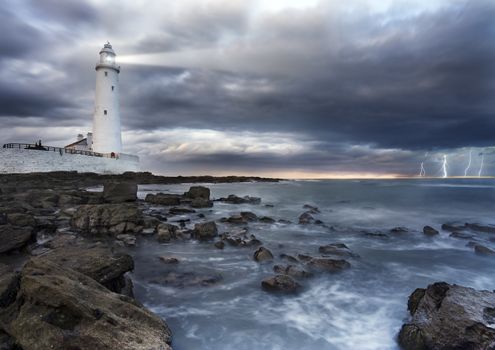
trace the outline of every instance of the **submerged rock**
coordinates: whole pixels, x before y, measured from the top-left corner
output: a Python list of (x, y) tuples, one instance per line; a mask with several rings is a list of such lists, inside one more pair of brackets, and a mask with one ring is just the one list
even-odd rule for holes
[(461, 231), (465, 229), (465, 226), (456, 224), (444, 223), (446, 224), (442, 224), (441, 229), (445, 231), (453, 232), (457, 231)]
[(423, 231), (424, 234), (428, 236), (432, 236), (440, 234), (439, 233), (439, 231), (430, 226), (424, 226)]
[(171, 333), (165, 322), (135, 302), (130, 298), (111, 292), (91, 278), (74, 270), (62, 267), (50, 261), (37, 259), (29, 262), (23, 267), (20, 285), (14, 301), (9, 305), (0, 307), (0, 322), (5, 331), (25, 350), (38, 349), (71, 349), (90, 350), (95, 349), (118, 350), (136, 350), (159, 349), (170, 350)]
[(412, 317), (410, 321), (402, 326), (398, 339), (401, 346), (406, 350), (429, 349), (492, 349), (495, 345), (495, 331), (493, 327), (495, 320), (495, 293), (490, 291), (480, 291), (456, 285), (451, 285), (444, 282), (438, 282), (430, 285), (425, 289), (416, 289), (409, 298), (408, 307)]
[(358, 257), (358, 255), (352, 252), (345, 244), (341, 243), (332, 243), (334, 244), (329, 244), (324, 246), (320, 246), (318, 251), (322, 254), (328, 255), (332, 255), (350, 257)]
[(324, 272), (339, 272), (343, 270), (351, 267), (351, 264), (345, 260), (341, 259), (319, 258), (312, 258), (307, 262), (307, 266), (311, 269), (315, 271)]
[(307, 204), (305, 204), (304, 206), (303, 204), (303, 209), (306, 209), (308, 213), (312, 214), (316, 214), (320, 213), (320, 209), (319, 211), (318, 207)]
[(124, 182), (107, 182), (104, 186), (103, 194), (103, 198), (105, 202), (110, 203), (136, 202), (137, 196), (138, 187), (136, 183)]
[(495, 251), (487, 247), (480, 244), (474, 244), (474, 249), (475, 253), (482, 255), (495, 255)]
[(305, 212), (299, 216), (299, 224), (310, 224), (315, 222), (315, 220), (313, 216), (312, 216), (310, 212)]
[(283, 293), (294, 293), (298, 292), (301, 287), (299, 284), (290, 277), (286, 275), (276, 275), (276, 276), (265, 278), (261, 283), (262, 288), (268, 292)]
[(465, 226), (467, 228), (476, 231), (486, 233), (495, 233), (495, 226), (493, 225), (485, 225), (474, 223), (466, 223)]
[(396, 234), (405, 233), (409, 232), (409, 229), (405, 227), (399, 226), (400, 227), (395, 227), (390, 230), (391, 233), (395, 233)]
[(254, 252), (253, 257), (253, 259), (258, 262), (270, 261), (274, 258), (272, 253), (271, 252), (271, 251), (266, 248), (262, 247), (260, 247)]
[(306, 278), (312, 277), (314, 275), (312, 273), (300, 268), (293, 265), (284, 266), (282, 265), (275, 265), (273, 268), (274, 272), (278, 274), (288, 275), (289, 276), (297, 279)]
[(222, 275), (215, 273), (208, 273), (202, 274), (195, 272), (184, 272), (180, 273), (174, 272), (168, 272), (166, 275), (153, 279), (150, 283), (158, 284), (176, 288), (199, 287), (207, 287), (212, 286), (219, 283), (222, 279)]
[(179, 261), (176, 257), (164, 256), (160, 256), (159, 259), (162, 263), (167, 264), (175, 264), (179, 263)]
[(472, 239), (476, 236), (467, 233), (454, 231), (449, 236), (454, 238), (463, 239)]
[(209, 221), (211, 222), (200, 223), (196, 224), (192, 233), (192, 237), (199, 240), (208, 240), (212, 239), (218, 235), (218, 230), (215, 222), (213, 221)]

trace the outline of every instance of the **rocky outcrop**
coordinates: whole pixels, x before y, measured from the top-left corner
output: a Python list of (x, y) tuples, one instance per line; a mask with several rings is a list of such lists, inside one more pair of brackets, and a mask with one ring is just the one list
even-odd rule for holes
[(277, 275), (275, 276), (266, 278), (260, 283), (263, 289), (269, 292), (277, 293), (292, 294), (297, 292), (300, 290), (301, 286), (295, 281), (290, 277), (286, 275)]
[(134, 269), (134, 263), (131, 255), (113, 253), (109, 248), (99, 247), (88, 247), (83, 245), (81, 246), (64, 246), (50, 251), (42, 256), (35, 258), (35, 260), (48, 261), (62, 265), (66, 268), (72, 269), (81, 273), (93, 279), (109, 289), (109, 290), (117, 293), (121, 293), (128, 283), (124, 274)]
[(423, 231), (424, 234), (428, 236), (434, 236), (439, 234), (439, 231), (430, 226), (424, 226)]
[(273, 255), (269, 249), (263, 247), (259, 247), (254, 253), (253, 255), (253, 259), (258, 262), (262, 262), (269, 261), (273, 260)]
[(173, 206), (180, 205), (181, 197), (180, 195), (170, 194), (159, 193), (155, 194), (147, 194), (145, 198), (145, 201), (152, 204), (158, 205), (169, 206)]
[(255, 197), (246, 196), (242, 197), (237, 196), (237, 195), (232, 194), (227, 197), (218, 199), (218, 201), (219, 201), (231, 204), (254, 204), (256, 205), (261, 203), (261, 198)]
[(177, 226), (170, 224), (166, 223), (162, 223), (157, 226), (157, 240), (161, 243), (169, 242), (170, 241), (177, 238), (176, 234), (179, 228)]
[(143, 219), (142, 214), (135, 204), (109, 204), (83, 205), (78, 208), (71, 218), (71, 226), (75, 229), (87, 234), (98, 235), (115, 235), (128, 233), (133, 234), (139, 233), (143, 227)]
[(293, 265), (284, 266), (282, 265), (275, 265), (273, 268), (274, 272), (278, 274), (288, 275), (289, 276), (298, 279), (308, 278), (313, 276), (313, 274), (312, 273)]
[(20, 227), (9, 225), (0, 225), (0, 253), (6, 253), (11, 251), (20, 249), (27, 245), (32, 239), (32, 227)]
[(303, 224), (303, 225), (307, 224), (311, 224), (315, 222), (315, 220), (313, 216), (312, 216), (310, 212), (305, 212), (299, 216), (299, 224)]
[(105, 183), (103, 193), (103, 200), (107, 203), (114, 203), (135, 202), (137, 199), (137, 193), (138, 187), (136, 183), (126, 182), (108, 182), (110, 183)]
[(15, 299), (8, 305), (0, 307), (0, 327), (8, 334), (25, 350), (52, 349), (70, 349), (91, 350), (95, 349), (118, 350), (138, 350), (159, 349), (170, 350), (171, 332), (162, 320), (135, 302), (130, 298), (111, 292), (93, 279), (74, 270), (60, 266), (48, 260), (37, 259), (27, 263), (21, 273), (20, 283)]
[(208, 240), (212, 239), (218, 235), (218, 230), (215, 222), (211, 221), (209, 222), (195, 224), (194, 229), (192, 233), (192, 237), (199, 240)]
[(430, 285), (425, 289), (416, 289), (409, 298), (408, 309), (412, 317), (410, 321), (402, 326), (398, 339), (400, 344), (405, 350), (440, 349), (495, 349), (495, 330), (493, 326), (495, 319), (495, 293), (490, 291), (480, 291), (456, 285), (451, 285), (444, 282), (439, 282)]

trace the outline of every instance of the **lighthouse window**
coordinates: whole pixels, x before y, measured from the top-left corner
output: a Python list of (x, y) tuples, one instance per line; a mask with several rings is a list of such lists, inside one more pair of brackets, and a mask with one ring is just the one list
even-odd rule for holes
[(105, 71), (105, 76), (108, 76), (108, 72)]
[(114, 86), (111, 87), (112, 91), (114, 91)]
[(107, 110), (104, 110), (104, 115), (107, 115)]

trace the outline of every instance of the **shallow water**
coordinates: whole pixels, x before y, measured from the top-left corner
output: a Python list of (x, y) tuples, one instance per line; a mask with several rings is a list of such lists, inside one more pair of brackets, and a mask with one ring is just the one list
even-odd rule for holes
[[(449, 237), (449, 232), (442, 232), (436, 237), (426, 237), (421, 231), (424, 224), (437, 227), (446, 222), (474, 222), (495, 224), (495, 180), (436, 180), (298, 181), (274, 183), (207, 184), (215, 199), (230, 194), (257, 196), (262, 198), (262, 205), (233, 205), (216, 202), (213, 208), (197, 210), (212, 221), (245, 210), (279, 219), (291, 220), (294, 224), (275, 224), (249, 223), (249, 229), (277, 258), (280, 253), (294, 254), (303, 253), (318, 255), (318, 246), (342, 241), (361, 257), (350, 260), (352, 268), (341, 273), (323, 275), (304, 281), (304, 290), (296, 296), (271, 295), (261, 290), (259, 281), (272, 274), (272, 264), (260, 265), (252, 260), (253, 248), (226, 247), (222, 250), (215, 249), (212, 243), (178, 242), (159, 244), (152, 239), (139, 241), (138, 247), (132, 250), (136, 263), (133, 279), (137, 298), (167, 321), (173, 332), (174, 350), (321, 349), (398, 349), (395, 338), (403, 322), (407, 317), (407, 298), (414, 289), (438, 281), (461, 284), (479, 289), (495, 290), (495, 258), (476, 255), (464, 240)], [(168, 288), (150, 281), (175, 269), (179, 272), (196, 272), (223, 276), (220, 283), (207, 287)], [(296, 223), (305, 203), (318, 206), (322, 213), (314, 216), (334, 229), (315, 225), (301, 226)], [(183, 193), (190, 185), (140, 185), (139, 197), (156, 192)], [(495, 250), (495, 243), (489, 240), (494, 234), (476, 233), (476, 240)], [(164, 265), (158, 258), (161, 254), (178, 257), (181, 261), (177, 266)], [(394, 235), (388, 231), (395, 226), (406, 226), (411, 232)], [(388, 238), (368, 237), (363, 231), (387, 233)], [(219, 232), (229, 231), (229, 226), (219, 225)], [(276, 258), (275, 263), (286, 263)]]

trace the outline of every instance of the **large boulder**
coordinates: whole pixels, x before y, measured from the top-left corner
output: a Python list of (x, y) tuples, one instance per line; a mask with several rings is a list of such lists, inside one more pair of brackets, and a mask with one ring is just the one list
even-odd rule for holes
[(290, 294), (298, 292), (301, 287), (299, 284), (290, 277), (286, 275), (276, 275), (276, 276), (265, 278), (261, 283), (262, 288), (267, 291), (275, 293), (285, 293)]
[(138, 233), (142, 230), (143, 220), (142, 214), (135, 204), (109, 204), (83, 205), (78, 208), (71, 218), (71, 223), (72, 227), (85, 233), (90, 234), (115, 235), (129, 233), (134, 234)]
[(22, 271), (19, 288), (14, 302), (0, 310), (0, 327), (13, 338), (23, 350), (70, 349), (91, 350), (95, 349), (116, 350), (138, 350), (159, 349), (170, 350), (171, 333), (166, 323), (130, 298), (111, 292), (93, 279), (72, 269), (66, 268), (47, 260), (32, 260), (25, 265)]
[(104, 184), (103, 197), (104, 201), (108, 203), (112, 203), (135, 202), (137, 199), (137, 195), (138, 187), (136, 183), (126, 182), (109, 182)]
[(208, 240), (212, 239), (216, 236), (218, 235), (218, 230), (215, 222), (211, 221), (210, 222), (200, 223), (196, 224), (192, 233), (192, 237), (199, 240)]
[(495, 349), (495, 330), (493, 326), (495, 319), (495, 293), (491, 291), (480, 291), (470, 288), (448, 284), (444, 282), (438, 282), (430, 285), (425, 289), (416, 289), (409, 298), (408, 307), (412, 317), (410, 321), (402, 326), (399, 335), (399, 343), (406, 350), (439, 349)]
[(199, 198), (209, 200), (210, 198), (210, 189), (206, 187), (202, 186), (192, 186), (188, 191), (184, 193), (185, 198), (195, 199)]
[(101, 247), (87, 247), (83, 245), (81, 246), (65, 246), (52, 250), (45, 254), (34, 259), (50, 261), (54, 263), (60, 264), (67, 268), (75, 270), (95, 280), (106, 287), (110, 290), (120, 294), (129, 282), (125, 278), (124, 273), (134, 270), (134, 263), (132, 257), (127, 254), (113, 253), (109, 248)]
[(145, 201), (152, 204), (158, 205), (169, 206), (173, 206), (180, 205), (182, 196), (178, 195), (172, 194), (156, 193), (158, 194), (147, 194), (145, 198)]
[(33, 236), (31, 227), (20, 227), (9, 225), (0, 225), (0, 254), (23, 248), (25, 246), (32, 240)]

